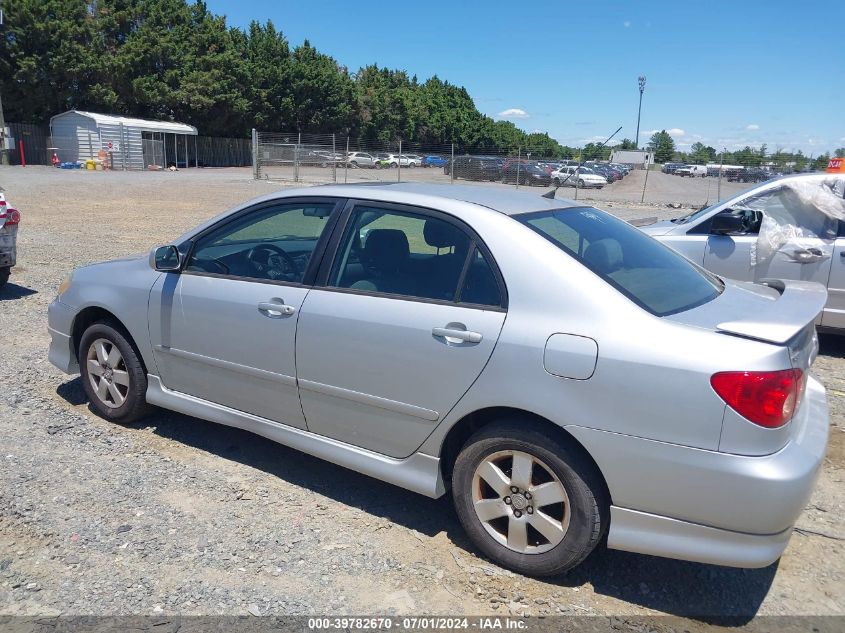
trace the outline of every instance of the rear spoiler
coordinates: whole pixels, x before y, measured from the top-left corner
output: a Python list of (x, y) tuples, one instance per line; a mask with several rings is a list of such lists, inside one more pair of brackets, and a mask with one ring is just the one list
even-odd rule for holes
[(757, 340), (781, 344), (786, 343), (816, 319), (823, 309), (827, 301), (827, 289), (817, 282), (789, 281), (774, 279), (763, 279), (760, 283), (774, 289), (780, 293), (780, 298), (773, 303), (771, 310), (763, 310), (756, 318), (721, 323), (716, 326), (717, 331)]

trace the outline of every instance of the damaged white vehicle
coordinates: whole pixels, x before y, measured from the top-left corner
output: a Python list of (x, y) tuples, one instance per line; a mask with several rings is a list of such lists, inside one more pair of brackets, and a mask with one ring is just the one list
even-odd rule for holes
[(845, 176), (836, 174), (810, 174), (783, 177), (749, 189), (728, 200), (676, 219), (639, 226), (641, 230), (670, 246), (694, 262), (720, 276), (738, 280), (760, 282), (770, 279), (802, 280), (821, 283), (829, 289), (827, 303), (817, 323), (821, 328), (845, 331)]

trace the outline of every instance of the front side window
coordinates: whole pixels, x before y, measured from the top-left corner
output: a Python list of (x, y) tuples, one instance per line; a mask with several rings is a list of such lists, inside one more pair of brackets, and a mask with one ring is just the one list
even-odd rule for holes
[(443, 219), (422, 214), (371, 207), (356, 207), (350, 218), (330, 275), (328, 285), (357, 291), (398, 295), (414, 298), (482, 305), (500, 306), (501, 301), (499, 286), (490, 265), (464, 230)]
[(717, 298), (723, 287), (718, 279), (695, 266), (682, 256), (627, 223), (594, 208), (584, 207), (519, 215), (514, 217), (574, 258), (637, 304), (658, 317), (688, 310)]
[(199, 239), (186, 266), (187, 271), (225, 275), (260, 280), (302, 283), (312, 255), (334, 207), (332, 203), (303, 204), (299, 203), (266, 207), (244, 215)]

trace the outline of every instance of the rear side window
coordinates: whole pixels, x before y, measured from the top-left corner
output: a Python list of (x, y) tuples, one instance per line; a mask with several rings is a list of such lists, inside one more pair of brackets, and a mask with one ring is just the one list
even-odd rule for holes
[(500, 286), (491, 266), (472, 238), (456, 225), (439, 218), (423, 214), (365, 206), (360, 206), (353, 211), (327, 285), (369, 293), (376, 293), (481, 306), (499, 307), (503, 303)]
[(711, 301), (721, 293), (723, 286), (717, 278), (697, 267), (680, 255), (626, 223), (594, 208), (584, 207), (520, 215), (516, 218), (556, 245), (643, 308), (658, 316), (664, 316), (688, 310)]

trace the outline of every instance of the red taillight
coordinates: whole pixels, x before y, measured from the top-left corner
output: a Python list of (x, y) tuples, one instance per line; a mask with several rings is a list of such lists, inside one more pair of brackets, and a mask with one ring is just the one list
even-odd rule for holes
[(768, 372), (721, 372), (711, 376), (711, 385), (718, 395), (739, 414), (756, 424), (768, 428), (778, 428), (789, 422), (797, 409), (805, 387), (805, 376), (800, 368)]
[(16, 225), (20, 223), (21, 216), (18, 210), (12, 208), (8, 208), (0, 211), (0, 220), (4, 221), (2, 225)]

